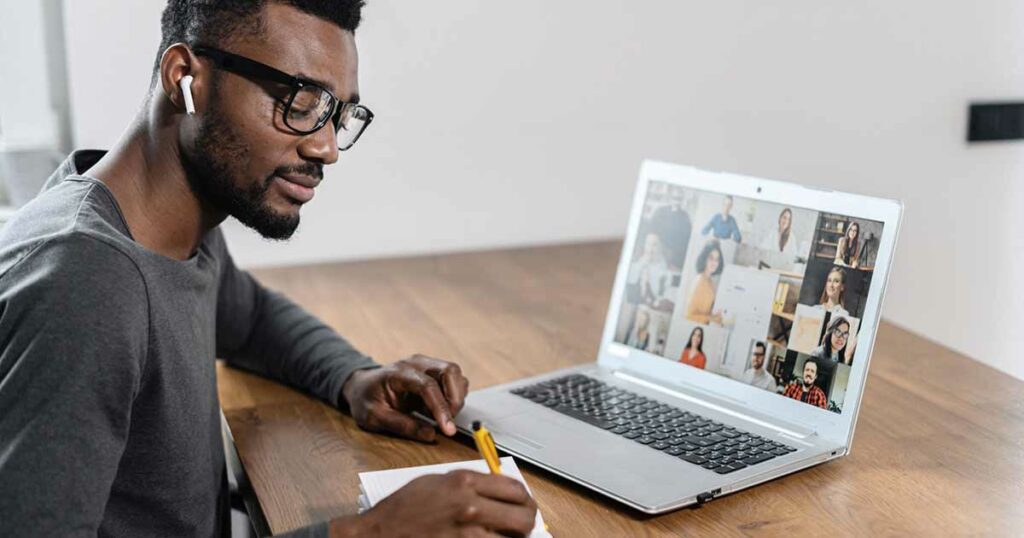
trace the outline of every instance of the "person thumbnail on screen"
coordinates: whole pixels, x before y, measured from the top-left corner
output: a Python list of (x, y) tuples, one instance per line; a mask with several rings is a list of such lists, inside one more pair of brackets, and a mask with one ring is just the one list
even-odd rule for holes
[(859, 258), (861, 251), (860, 224), (855, 221), (851, 221), (846, 230), (845, 234), (839, 240), (834, 261), (834, 264), (854, 268), (859, 267)]
[(733, 240), (740, 243), (742, 238), (737, 221), (730, 213), (734, 204), (734, 200), (732, 196), (728, 195), (724, 198), (721, 212), (715, 213), (701, 231), (702, 236), (707, 236), (710, 232), (714, 238), (721, 240)]
[(792, 258), (796, 257), (798, 253), (797, 242), (792, 230), (793, 226), (793, 210), (787, 207), (780, 212), (778, 219), (778, 226), (765, 236), (761, 244), (760, 248), (768, 252), (782, 254)]
[(856, 346), (856, 342), (853, 325), (850, 320), (842, 316), (832, 318), (819, 346), (812, 351), (811, 355), (816, 358), (827, 360), (836, 363), (851, 365)]
[(680, 355), (679, 362), (698, 368), (704, 369), (706, 365), (706, 357), (703, 351), (704, 331), (703, 327), (697, 326), (691, 332), (686, 346)]
[(722, 321), (721, 313), (713, 310), (716, 294), (716, 284), (713, 278), (721, 275), (724, 268), (722, 251), (718, 240), (711, 239), (705, 245), (698, 256), (696, 262), (696, 268), (697, 272), (690, 287), (689, 300), (687, 304), (686, 318), (691, 321), (704, 324), (713, 323), (721, 325)]
[(848, 316), (849, 314), (845, 308), (844, 301), (844, 295), (846, 290), (847, 276), (846, 270), (840, 267), (833, 267), (828, 274), (819, 299), (819, 306), (828, 312), (843, 316)]
[(767, 354), (767, 347), (764, 342), (757, 341), (752, 345), (750, 360), (750, 367), (744, 371), (740, 380), (745, 383), (759, 388), (773, 392), (777, 392), (777, 383), (773, 376), (767, 372), (765, 367)]
[(803, 363), (802, 376), (794, 380), (785, 390), (784, 396), (824, 409), (828, 409), (828, 402), (826, 394), (820, 387), (815, 384), (818, 378), (819, 365), (818, 360), (812, 357), (808, 357)]

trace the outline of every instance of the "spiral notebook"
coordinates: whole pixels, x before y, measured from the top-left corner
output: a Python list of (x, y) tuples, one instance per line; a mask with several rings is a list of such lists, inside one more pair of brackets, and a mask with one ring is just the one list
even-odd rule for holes
[[(359, 509), (360, 513), (370, 509), (382, 500), (413, 480), (422, 476), (430, 474), (442, 474), (455, 470), (463, 469), (485, 473), (489, 472), (486, 462), (482, 459), (468, 461), (359, 473), (360, 484)], [(530, 492), (530, 489), (512, 457), (500, 457), (502, 474), (521, 482)], [(542, 516), (538, 510), (534, 528), (529, 537), (533, 538), (552, 538), (546, 529)]]

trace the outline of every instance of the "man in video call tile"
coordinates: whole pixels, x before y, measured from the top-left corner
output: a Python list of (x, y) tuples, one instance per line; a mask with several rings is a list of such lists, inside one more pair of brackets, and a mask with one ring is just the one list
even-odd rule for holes
[(739, 243), (742, 239), (738, 226), (734, 217), (729, 214), (733, 206), (733, 200), (732, 196), (726, 196), (723, 205), (721, 213), (716, 213), (709, 221), (702, 230), (702, 235), (706, 236), (712, 230), (714, 237), (721, 240), (732, 239)]
[(650, 229), (660, 237), (666, 250), (666, 257), (670, 265), (676, 268), (681, 268), (684, 262), (689, 243), (692, 227), (690, 218), (683, 206), (683, 190), (677, 188), (670, 191), (670, 203), (659, 208), (654, 212), (650, 220)]
[(765, 343), (757, 342), (754, 346), (751, 359), (752, 367), (745, 370), (742, 377), (742, 381), (747, 384), (763, 389), (775, 392), (777, 388), (777, 384), (774, 378), (764, 370), (766, 351)]
[(808, 358), (804, 364), (802, 383), (798, 381), (788, 386), (785, 392), (785, 396), (826, 409), (827, 407), (827, 398), (823, 390), (813, 384), (817, 378), (818, 366), (816, 359)]

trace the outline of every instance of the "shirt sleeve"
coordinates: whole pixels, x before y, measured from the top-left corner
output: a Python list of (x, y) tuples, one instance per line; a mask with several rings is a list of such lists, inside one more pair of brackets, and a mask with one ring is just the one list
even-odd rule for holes
[(736, 219), (730, 215), (730, 220), (731, 230), (733, 238), (736, 242), (742, 242), (742, 237)]
[(371, 359), (360, 352), (331, 328), (282, 295), (265, 288), (248, 273), (235, 267), (219, 230), (214, 230), (211, 245), (221, 264), (217, 311), (217, 351), (230, 365), (257, 373), (307, 392), (336, 406), (342, 405), (341, 388), (355, 370), (379, 366)]
[(135, 264), (117, 249), (89, 236), (74, 235), (42, 244), (0, 275), (0, 516), (3, 536), (96, 536), (128, 436), (134, 399), (140, 387), (148, 348), (149, 310), (145, 284)]
[(701, 230), (701, 234), (705, 236), (711, 231), (715, 224), (716, 218), (717, 218), (717, 214), (712, 216), (707, 223)]

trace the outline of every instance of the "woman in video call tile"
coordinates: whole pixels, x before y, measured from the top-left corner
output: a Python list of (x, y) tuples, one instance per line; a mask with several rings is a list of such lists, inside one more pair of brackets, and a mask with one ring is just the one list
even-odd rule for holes
[(817, 307), (840, 316), (848, 316), (849, 314), (843, 302), (843, 298), (846, 287), (846, 271), (838, 267), (832, 267), (827, 276)]
[(844, 236), (839, 240), (834, 263), (838, 265), (857, 268), (859, 264), (860, 248), (860, 239), (859, 237), (860, 227), (857, 222), (851, 221)]
[(702, 346), (704, 335), (704, 330), (700, 327), (695, 327), (691, 333), (686, 347), (680, 355), (679, 362), (697, 368), (704, 369), (706, 364), (706, 358), (702, 350)]
[(838, 315), (831, 322), (823, 338), (822, 344), (815, 349), (811, 355), (816, 358), (829, 360), (833, 363), (840, 363), (851, 364), (855, 345), (848, 345), (851, 339), (851, 322), (844, 317)]
[(712, 277), (720, 275), (723, 269), (723, 255), (718, 241), (713, 239), (708, 241), (697, 258), (696, 267), (698, 274), (694, 277), (687, 306), (686, 316), (688, 320), (703, 324), (714, 323), (720, 325), (722, 321), (720, 312), (712, 311), (715, 299), (716, 293)]
[(765, 238), (761, 245), (760, 249), (776, 253), (780, 253), (795, 258), (797, 255), (797, 248), (795, 242), (791, 236), (792, 227), (793, 213), (791, 209), (787, 207), (782, 210), (778, 218), (778, 226), (771, 231)]
[(650, 341), (650, 334), (649, 330), (650, 320), (650, 314), (645, 310), (642, 309), (637, 311), (636, 318), (636, 331), (628, 337), (626, 344), (635, 348), (642, 349), (646, 349)]

